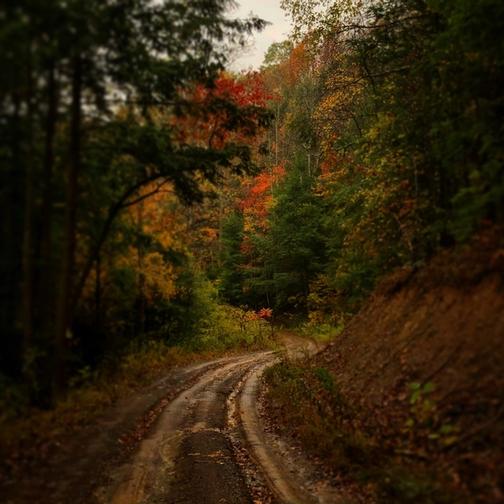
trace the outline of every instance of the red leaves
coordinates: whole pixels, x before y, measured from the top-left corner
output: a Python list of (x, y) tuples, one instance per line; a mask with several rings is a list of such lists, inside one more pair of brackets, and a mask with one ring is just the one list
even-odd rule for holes
[[(266, 90), (261, 73), (249, 73), (236, 78), (224, 73), (210, 86), (196, 85), (187, 96), (188, 101), (194, 105), (196, 110), (200, 110), (199, 114), (174, 119), (174, 125), (177, 129), (177, 138), (182, 143), (195, 143), (207, 147), (221, 148), (230, 138), (249, 145), (255, 131), (261, 128), (261, 115), (272, 97)], [(226, 103), (238, 108), (241, 112), (241, 122), (238, 127)], [(245, 116), (247, 120), (243, 120)]]
[(266, 107), (268, 101), (273, 97), (267, 93), (262, 77), (258, 72), (246, 74), (240, 81), (224, 74), (216, 81), (216, 88), (210, 93), (213, 96), (229, 98), (238, 105), (242, 107), (249, 106)]
[(224, 73), (216, 80), (213, 87), (207, 87), (200, 85), (195, 87), (192, 98), (193, 102), (202, 104), (209, 103), (214, 99), (223, 98), (231, 101), (240, 107), (254, 106), (261, 107), (266, 107), (268, 101), (274, 98), (267, 91), (261, 75), (257, 72), (253, 72), (237, 78), (228, 75)]
[(258, 317), (265, 320), (272, 318), (273, 312), (274, 311), (270, 308), (261, 308), (257, 313)]
[(246, 194), (244, 198), (241, 202), (240, 206), (246, 216), (250, 217), (253, 221), (254, 225), (262, 229), (266, 229), (266, 221), (273, 199), (272, 190), (273, 186), (279, 182), (285, 175), (285, 168), (281, 166), (276, 166), (269, 172), (264, 172), (253, 178), (246, 187)]

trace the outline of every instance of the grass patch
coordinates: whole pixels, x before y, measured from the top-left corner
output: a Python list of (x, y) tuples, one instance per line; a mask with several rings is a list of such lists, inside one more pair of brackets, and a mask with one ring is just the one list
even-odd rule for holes
[(310, 320), (298, 326), (297, 331), (304, 336), (306, 336), (323, 343), (328, 342), (334, 339), (342, 333), (345, 327), (343, 321), (336, 325), (328, 323), (318, 322), (314, 320)]

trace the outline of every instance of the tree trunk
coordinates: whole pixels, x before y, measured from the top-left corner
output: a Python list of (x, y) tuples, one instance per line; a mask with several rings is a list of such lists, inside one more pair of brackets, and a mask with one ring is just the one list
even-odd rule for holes
[(75, 288), (72, 293), (70, 307), (70, 312), (73, 313), (78, 304), (83, 290), (87, 280), (106, 240), (112, 228), (114, 221), (120, 212), (126, 208), (137, 204), (154, 194), (155, 192), (145, 194), (132, 202), (128, 202), (128, 199), (144, 186), (151, 182), (155, 181), (156, 177), (151, 177), (135, 184), (123, 193), (117, 202), (109, 208), (108, 213), (101, 232), (95, 244), (91, 246), (91, 250), (79, 275)]
[(102, 321), (101, 312), (101, 256), (99, 253), (96, 259), (95, 273), (96, 275), (95, 282), (95, 331), (98, 336), (101, 332), (101, 319)]
[(54, 144), (58, 111), (58, 93), (54, 62), (50, 61), (48, 68), (47, 89), (48, 110), (46, 121), (43, 174), (43, 193), (42, 198), (39, 261), (40, 272), (38, 284), (37, 301), (41, 330), (47, 339), (54, 331), (54, 312), (55, 306), (53, 301), (55, 296), (54, 287), (54, 268), (52, 244), (53, 183), (54, 149)]
[(67, 171), (66, 190), (66, 199), (62, 256), (59, 286), (59, 295), (56, 324), (54, 392), (56, 398), (61, 396), (64, 392), (66, 383), (66, 346), (67, 334), (71, 325), (72, 317), (70, 306), (70, 297), (72, 293), (72, 284), (75, 260), (76, 218), (78, 191), (78, 178), (81, 166), (81, 130), (82, 110), (81, 106), (82, 86), (82, 61), (80, 55), (75, 55), (73, 62), (72, 95), (70, 141), (70, 160)]
[(23, 348), (24, 362), (27, 362), (27, 355), (31, 348), (33, 337), (33, 276), (34, 272), (33, 263), (33, 227), (34, 183), (34, 143), (33, 132), (34, 110), (33, 83), (31, 53), (31, 47), (28, 54), (27, 77), (28, 90), (27, 95), (27, 135), (28, 139), (27, 154), (25, 169), (24, 219), (23, 233), (22, 260), (23, 279), (22, 300), (23, 344)]
[(22, 106), (20, 92), (16, 90), (12, 95), (13, 112), (10, 125), (12, 156), (12, 161), (5, 173), (0, 171), (0, 176), (3, 183), (2, 189), (4, 197), (0, 198), (0, 212), (2, 216), (0, 223), (0, 235), (2, 242), (0, 249), (0, 330), (2, 349), (0, 353), (0, 369), (16, 376), (20, 372), (22, 365), (22, 336), (18, 330), (19, 316), (19, 307), (22, 303), (22, 293), (20, 289), (20, 273), (22, 266), (23, 224), (21, 219), (24, 193), (22, 170), (24, 161), (22, 153), (22, 148), (24, 139), (21, 112)]
[(138, 279), (138, 335), (142, 337), (145, 333), (146, 310), (145, 301), (145, 284), (144, 261), (143, 232), (143, 214), (144, 206), (142, 201), (137, 207), (137, 230), (138, 234), (137, 253)]

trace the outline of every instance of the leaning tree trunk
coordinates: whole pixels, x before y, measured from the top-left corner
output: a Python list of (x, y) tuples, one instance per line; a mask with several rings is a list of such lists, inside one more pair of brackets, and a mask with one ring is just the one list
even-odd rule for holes
[(66, 346), (67, 336), (72, 320), (72, 315), (70, 310), (75, 260), (76, 222), (76, 217), (78, 193), (78, 180), (81, 164), (81, 128), (82, 110), (81, 106), (82, 86), (82, 61), (80, 55), (76, 55), (73, 61), (72, 95), (70, 139), (70, 161), (67, 169), (66, 192), (66, 200), (64, 226), (63, 244), (56, 324), (55, 345), (54, 392), (56, 398), (64, 393), (66, 385)]

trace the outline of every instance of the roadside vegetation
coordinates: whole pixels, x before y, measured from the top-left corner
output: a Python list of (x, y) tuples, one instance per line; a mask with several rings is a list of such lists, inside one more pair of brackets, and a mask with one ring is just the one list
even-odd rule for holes
[[(450, 493), (449, 477), (434, 468), (417, 460), (402, 457), (384, 444), (382, 439), (374, 435), (372, 429), (368, 429), (361, 422), (361, 413), (355, 404), (350, 404), (341, 393), (331, 371), (310, 361), (292, 362), (287, 361), (267, 370), (265, 379), (268, 386), (267, 399), (269, 411), (279, 434), (288, 436), (314, 458), (321, 460), (333, 476), (337, 476), (343, 489), (356, 485), (357, 490), (353, 489), (363, 502), (426, 503), (445, 503), (454, 502), (454, 495)], [(428, 394), (421, 390), (421, 399), (413, 402), (423, 408)], [(412, 393), (410, 400), (414, 397), (416, 384), (412, 383)], [(446, 436), (441, 442), (448, 438), (449, 433), (446, 428)]]
[(27, 458), (42, 457), (49, 448), (74, 431), (98, 419), (111, 405), (140, 391), (162, 377), (175, 368), (245, 352), (277, 348), (273, 327), (263, 314), (217, 303), (215, 291), (207, 281), (197, 288), (198, 306), (202, 311), (198, 320), (193, 321), (192, 336), (170, 343), (158, 336), (134, 342), (120, 354), (106, 360), (96, 368), (88, 366), (81, 368), (74, 374), (66, 397), (49, 410), (35, 407), (28, 401), (26, 391), (14, 383), (2, 383), (0, 399), (0, 452), (3, 458), (2, 470), (15, 471)]
[[(227, 0), (187, 4), (141, 0), (127, 7), (111, 2), (54, 1), (39, 8), (32, 2), (7, 3), (0, 8), (0, 57), (6, 72), (0, 82), (0, 153), (2, 234), (0, 320), (3, 341), (0, 356), (0, 396), (9, 409), (1, 415), (28, 407), (51, 409), (84, 379), (113, 372), (134, 349), (184, 347), (197, 351), (220, 350), (244, 344), (243, 327), (251, 328), (248, 320), (235, 327), (242, 318), (218, 296), (208, 280), (208, 269), (220, 259), (215, 240), (223, 207), (215, 204), (218, 187), (226, 180), (235, 180), (258, 169), (253, 138), (267, 126), (270, 117), (259, 82), (254, 75), (233, 76), (225, 73), (226, 54), (265, 24), (260, 19), (233, 20), (227, 16)], [(249, 343), (257, 338), (254, 330), (245, 337)]]
[[(280, 364), (267, 373), (269, 409), (281, 433), (290, 435), (337, 474), (344, 475), (384, 502), (492, 502), (503, 498), (498, 466), (502, 464), (502, 395), (495, 390), (502, 386), (502, 295), (503, 156), (504, 136), (498, 115), (503, 103), (502, 3), (498, 2), (431, 1), (321, 2), (286, 0), (282, 4), (293, 21), (294, 32), (288, 41), (271, 47), (262, 71), (276, 98), (275, 126), (270, 135), (279, 169), (271, 170), (261, 207), (258, 197), (266, 183), (258, 177), (244, 205), (241, 269), (244, 296), (264, 296), (286, 313), (305, 313), (304, 331), (336, 336), (326, 352), (313, 361)], [(391, 279), (388, 295), (375, 288), (385, 277)]]
[[(504, 46), (504, 3), (499, 0), (323, 0), (281, 0), (294, 28), (285, 41), (271, 45), (259, 70), (234, 74), (228, 70), (229, 56), (266, 23), (254, 17), (238, 20), (229, 15), (231, 0), (105, 2), (101, 0), (49, 0), (43, 7), (30, 0), (20, 0), (0, 6), (0, 152), (0, 333), (0, 441), (20, 437), (39, 422), (48, 428), (77, 423), (172, 367), (232, 351), (271, 347), (273, 325), (297, 326), (298, 331), (326, 342), (341, 341), (383, 277), (398, 274), (397, 291), (438, 256), (474, 247), (473, 262), (467, 264), (466, 277), (482, 280), (503, 266), (502, 226), (504, 218)], [(292, 393), (314, 424), (302, 426), (300, 415), (291, 421), (315, 449), (330, 447), (334, 464), (350, 474), (373, 473), (377, 446), (362, 429), (346, 430), (352, 405), (365, 397), (346, 399), (323, 367), (287, 363), (270, 372), (272, 398), (279, 404)], [(378, 475), (380, 491), (390, 499), (443, 500), (435, 485), (404, 479), (405, 489), (384, 488), (402, 470), (377, 457), (390, 475)], [(501, 396), (474, 408), (480, 414), (500, 415)], [(456, 273), (453, 288), (464, 285), (453, 305), (476, 286)], [(416, 402), (432, 393), (412, 375)], [(449, 279), (454, 266), (444, 261), (432, 275)], [(470, 340), (484, 341), (473, 321), (485, 324), (473, 310)], [(494, 335), (499, 320), (489, 311), (486, 335)], [(493, 286), (488, 306), (497, 306), (501, 291)], [(392, 314), (406, 326), (414, 312)], [(359, 351), (363, 355), (377, 342), (371, 339)], [(500, 373), (490, 365), (486, 376), (490, 380)], [(449, 440), (452, 432), (430, 432)], [(359, 469), (353, 469), (350, 454), (354, 452)], [(469, 314), (477, 299), (466, 300)], [(396, 373), (384, 349), (381, 356)], [(317, 407), (333, 412), (326, 418)], [(449, 349), (466, 343), (450, 341)], [(416, 423), (407, 433), (416, 436)], [(439, 303), (452, 295), (444, 291)]]

